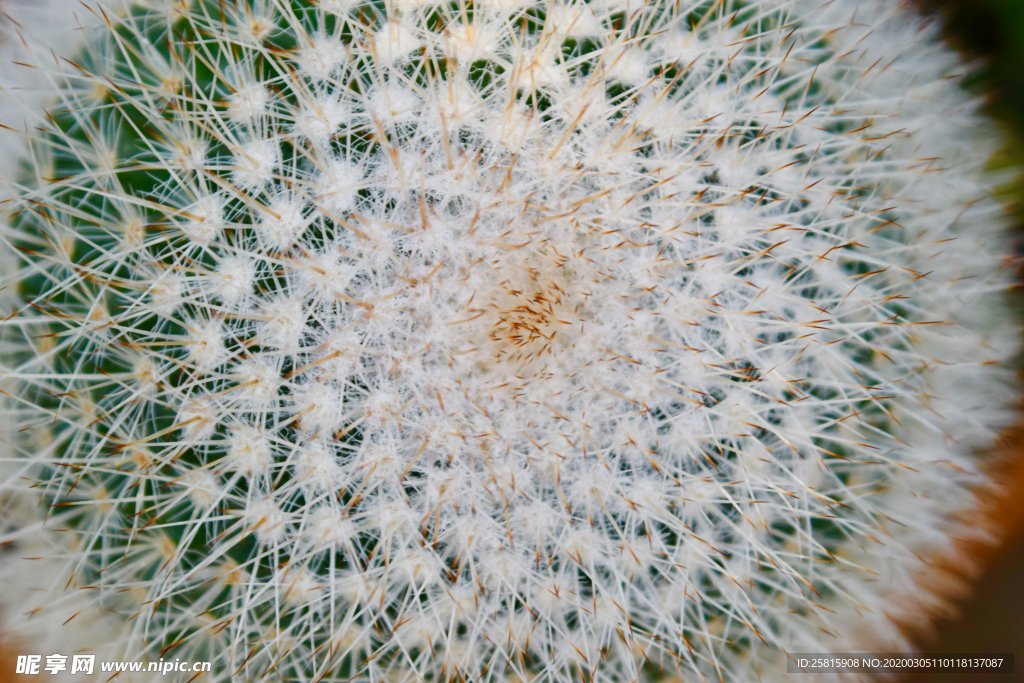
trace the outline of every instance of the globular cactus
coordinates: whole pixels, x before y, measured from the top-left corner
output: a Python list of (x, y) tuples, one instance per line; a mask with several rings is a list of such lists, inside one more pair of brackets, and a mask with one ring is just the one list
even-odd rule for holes
[(59, 575), (33, 596), (39, 621), (71, 600), (105, 619), (108, 650), (124, 658), (214, 660), (212, 680), (501, 681), (767, 680), (785, 675), (785, 652), (907, 648), (898, 626), (921, 617), (932, 599), (919, 579), (950, 547), (985, 480), (978, 454), (1007, 419), (1016, 328), (1006, 319), (1001, 208), (984, 169), (997, 144), (961, 83), (965, 69), (924, 18), (894, 1), (670, 0), (387, 0), (171, 0), (89, 10), (97, 35), (79, 55), (36, 65), (56, 99), (26, 132), (29, 150), (4, 205), (9, 268), (1, 358), (11, 431), (5, 481), (9, 499), (27, 508), (5, 538), (17, 549), (44, 544), (35, 561), (5, 559), (5, 575)]

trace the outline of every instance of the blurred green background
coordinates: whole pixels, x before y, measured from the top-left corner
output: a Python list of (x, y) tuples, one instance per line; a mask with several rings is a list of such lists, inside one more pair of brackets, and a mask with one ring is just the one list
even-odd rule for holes
[(998, 98), (991, 105), (992, 111), (1020, 131), (1024, 124), (1024, 53), (1024, 0), (924, 0), (925, 7), (933, 11), (938, 10), (944, 17), (950, 39), (957, 47), (986, 61), (986, 70), (980, 77), (987, 86), (998, 89)]
[[(942, 17), (949, 41), (969, 58), (979, 59), (982, 66), (972, 80), (972, 87), (987, 97), (989, 113), (1000, 122), (1009, 139), (1006, 157), (996, 162), (1002, 165), (1019, 165), (1024, 163), (1024, 0), (918, 0), (928, 10)], [(1019, 177), (1013, 191), (1019, 227), (1024, 227), (1024, 184)]]

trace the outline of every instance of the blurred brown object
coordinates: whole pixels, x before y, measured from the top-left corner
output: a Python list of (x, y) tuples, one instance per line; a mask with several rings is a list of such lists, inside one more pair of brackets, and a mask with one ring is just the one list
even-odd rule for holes
[[(914, 673), (903, 679), (903, 683), (1004, 683), (1024, 679), (1024, 426), (1019, 426), (1005, 435), (998, 449), (998, 460), (991, 473), (999, 489), (979, 493), (983, 502), (978, 524), (991, 531), (997, 542), (992, 543), (971, 539), (959, 543), (957, 556), (939, 570), (971, 585), (973, 590), (966, 600), (960, 601), (956, 615), (941, 619), (928, 630), (914, 633), (913, 637), (922, 651), (938, 653), (1015, 653), (1015, 674), (985, 672), (923, 671)], [(971, 567), (981, 568), (976, 576), (967, 575)]]
[(28, 683), (37, 677), (33, 677), (17, 674), (16, 675), (17, 655), (26, 653), (17, 647), (12, 643), (7, 642), (3, 633), (0, 633), (0, 683)]

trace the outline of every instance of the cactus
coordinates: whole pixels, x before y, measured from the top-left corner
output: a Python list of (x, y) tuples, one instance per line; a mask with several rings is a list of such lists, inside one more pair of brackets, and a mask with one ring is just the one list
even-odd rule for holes
[(998, 143), (961, 85), (966, 70), (925, 19), (895, 2), (411, 0), (170, 0), (88, 11), (95, 30), (87, 51), (36, 65), (56, 99), (24, 134), (29, 149), (3, 204), (9, 260), (1, 364), (10, 434), (4, 491), (23, 510), (4, 538), (18, 547), (40, 546), (44, 574), (5, 559), (1, 575), (46, 581), (34, 599), (40, 620), (71, 602), (105, 619), (108, 647), (124, 658), (214, 660), (213, 680), (500, 681), (768, 680), (785, 672), (785, 652), (907, 648), (899, 625), (924, 617), (935, 598), (919, 579), (951, 546), (986, 479), (979, 454), (1006, 420), (1015, 393), (1004, 362), (1015, 352), (1016, 327), (1006, 319), (1003, 218), (986, 165)]

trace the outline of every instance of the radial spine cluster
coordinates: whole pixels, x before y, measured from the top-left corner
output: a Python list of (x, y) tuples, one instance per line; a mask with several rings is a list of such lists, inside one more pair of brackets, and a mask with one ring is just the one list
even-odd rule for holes
[(984, 167), (996, 147), (961, 85), (963, 68), (925, 20), (894, 1), (558, 0), (170, 1), (81, 10), (96, 34), (82, 55), (36, 66), (57, 98), (27, 133), (29, 152), (21, 174), (8, 179), (2, 238), (8, 253), (0, 368), (11, 430), (2, 469), (14, 557), (0, 558), (0, 575), (32, 590), (7, 602), (60, 630), (102, 618), (111, 656), (214, 660), (214, 680), (551, 682), (664, 680), (763, 681), (785, 676), (785, 652), (905, 648), (899, 628), (934, 600), (918, 581), (959, 532), (955, 515), (976, 505), (970, 488), (984, 483), (977, 454), (1005, 421), (1015, 331), (1000, 306), (1009, 277), (1000, 262), (1002, 218)]

